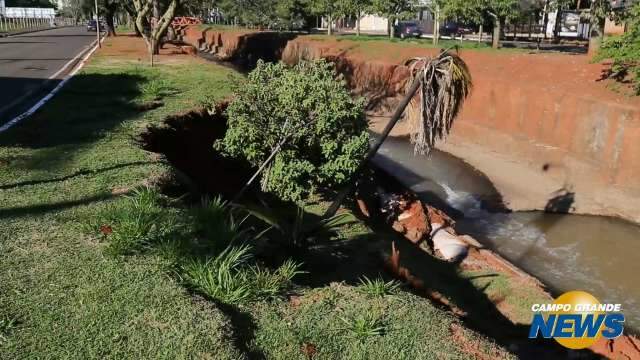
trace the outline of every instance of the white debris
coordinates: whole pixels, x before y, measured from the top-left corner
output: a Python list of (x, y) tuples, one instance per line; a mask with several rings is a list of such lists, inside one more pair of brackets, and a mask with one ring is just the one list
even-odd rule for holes
[(432, 230), (431, 235), (435, 250), (439, 251), (445, 260), (452, 261), (465, 257), (467, 254), (469, 245), (464, 241), (458, 238), (457, 236), (450, 233), (445, 229), (443, 224), (433, 223), (431, 225)]

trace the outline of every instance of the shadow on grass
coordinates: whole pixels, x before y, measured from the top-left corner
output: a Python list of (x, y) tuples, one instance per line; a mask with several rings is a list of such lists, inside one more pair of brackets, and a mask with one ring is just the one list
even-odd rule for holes
[(158, 163), (157, 161), (137, 161), (135, 162), (123, 163), (101, 168), (81, 170), (65, 176), (55, 178), (36, 180), (32, 180), (9, 184), (0, 185), (0, 190), (6, 190), (25, 186), (38, 185), (65, 181), (76, 177), (88, 175), (96, 175), (102, 173), (124, 168), (140, 166)]
[[(375, 235), (359, 235), (349, 240), (338, 242), (333, 241), (311, 247), (308, 252), (301, 260), (305, 261), (305, 269), (311, 273), (301, 284), (318, 288), (334, 282), (343, 282), (355, 286), (359, 285), (361, 277), (376, 278), (388, 265), (392, 242), (399, 253), (400, 266), (421, 282), (417, 285), (409, 280), (406, 284), (410, 287), (412, 292), (431, 301), (434, 305), (446, 311), (462, 310), (464, 314), (457, 314), (466, 326), (492, 339), (520, 358), (525, 359), (564, 359), (568, 357), (587, 359), (602, 358), (588, 349), (582, 350), (569, 350), (561, 346), (553, 339), (528, 339), (529, 325), (514, 323), (497, 308), (503, 299), (492, 299), (484, 292), (490, 285), (493, 278), (499, 275), (493, 273), (472, 277), (462, 276), (458, 265), (441, 260), (426, 253), (420, 248), (389, 229), (380, 218), (374, 220), (363, 218), (371, 227)], [(472, 282), (479, 277), (487, 278), (487, 284), (479, 288)], [(383, 278), (395, 277), (388, 271)]]
[[(94, 142), (105, 136), (106, 132), (114, 128), (138, 113), (132, 102), (135, 98), (141, 95), (140, 85), (148, 80), (144, 76), (135, 74), (120, 73), (116, 74), (80, 74), (76, 76), (67, 84), (65, 89), (57, 95), (39, 112), (26, 119), (0, 136), (0, 146), (18, 146), (35, 149), (66, 145), (80, 145)], [(51, 162), (56, 163), (56, 159), (52, 157)]]
[(241, 351), (249, 360), (259, 360), (266, 359), (265, 354), (260, 350), (250, 345), (255, 338), (255, 333), (257, 326), (251, 314), (244, 312), (235, 306), (222, 303), (215, 301), (217, 308), (221, 311), (228, 317), (231, 324), (233, 333), (231, 336), (233, 340), (235, 347)]
[(86, 205), (97, 202), (106, 200), (114, 197), (115, 195), (108, 193), (103, 193), (97, 195), (75, 200), (64, 201), (52, 203), (37, 204), (19, 207), (5, 208), (0, 209), (0, 219), (16, 218), (16, 217), (40, 215), (46, 213), (59, 210), (63, 210), (69, 208), (82, 205)]

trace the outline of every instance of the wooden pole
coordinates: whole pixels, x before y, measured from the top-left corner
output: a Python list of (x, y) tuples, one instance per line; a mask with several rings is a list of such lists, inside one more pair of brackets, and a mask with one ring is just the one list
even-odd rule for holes
[(324, 214), (323, 217), (330, 217), (336, 214), (339, 207), (346, 197), (351, 191), (354, 184), (360, 174), (368, 163), (376, 154), (390, 133), (401, 117), (409, 103), (423, 82), (420, 78), (416, 78), (407, 93), (398, 106), (382, 133), (380, 137), (373, 146), (372, 145), (364, 158), (360, 163), (357, 169), (347, 181), (345, 186), (336, 197)]

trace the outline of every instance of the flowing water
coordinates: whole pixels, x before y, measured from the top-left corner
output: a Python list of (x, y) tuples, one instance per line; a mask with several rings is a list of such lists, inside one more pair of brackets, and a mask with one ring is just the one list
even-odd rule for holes
[(557, 295), (568, 290), (583, 290), (593, 294), (602, 302), (621, 303), (625, 314), (627, 328), (640, 329), (640, 226), (618, 219), (606, 217), (546, 213), (541, 211), (523, 212), (500, 212), (500, 195), (485, 176), (463, 161), (443, 152), (435, 151), (429, 156), (414, 155), (412, 146), (405, 140), (389, 138), (374, 159), (376, 164), (394, 175), (426, 201), (446, 209), (451, 213), (460, 216), (456, 225), (458, 232), (472, 235), (481, 242), (545, 283)]

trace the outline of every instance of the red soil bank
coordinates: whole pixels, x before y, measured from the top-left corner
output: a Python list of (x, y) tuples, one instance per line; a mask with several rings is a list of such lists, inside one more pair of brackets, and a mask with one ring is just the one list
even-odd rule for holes
[(251, 31), (239, 30), (215, 30), (211, 28), (204, 28), (199, 25), (186, 27), (182, 36), (182, 40), (196, 47), (197, 49), (209, 51), (215, 51), (220, 60), (227, 60), (231, 58), (237, 50), (243, 35), (251, 33)]
[[(562, 189), (575, 193), (575, 202), (569, 212), (614, 215), (640, 222), (640, 123), (640, 99), (621, 95), (608, 88), (605, 82), (599, 81), (604, 65), (590, 63), (586, 56), (559, 54), (530, 54), (512, 51), (494, 52), (462, 49), (461, 54), (468, 65), (474, 80), (474, 89), (454, 127), (452, 135), (443, 149), (466, 160), (489, 176), (504, 195), (508, 205), (514, 209), (544, 209), (554, 192)], [(384, 108), (395, 103), (387, 100), (401, 94), (406, 82), (408, 71), (401, 63), (410, 57), (433, 55), (436, 50), (400, 43), (338, 41), (308, 35), (289, 42), (283, 54), (283, 60), (292, 64), (300, 59), (327, 58), (335, 62), (340, 73), (344, 74), (348, 84), (357, 93), (366, 96)]]

